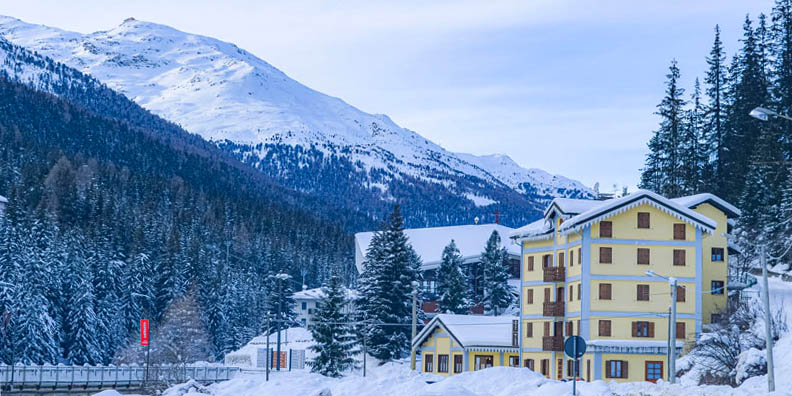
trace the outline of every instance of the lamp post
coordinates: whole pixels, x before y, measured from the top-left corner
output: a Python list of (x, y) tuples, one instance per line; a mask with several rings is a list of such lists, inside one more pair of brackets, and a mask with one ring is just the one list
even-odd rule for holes
[[(769, 302), (769, 291), (767, 275), (767, 266), (766, 253), (764, 244), (760, 244), (760, 264), (762, 268), (763, 286), (762, 302), (764, 307), (765, 315), (766, 354), (768, 370), (768, 392), (774, 392), (775, 388), (773, 350), (773, 343), (771, 327), (771, 316)], [(792, 121), (792, 117), (787, 116), (762, 107), (756, 107), (748, 114), (751, 116), (762, 121), (768, 121), (770, 117), (781, 118)], [(789, 161), (782, 161), (781, 164), (789, 164)]]
[(668, 380), (671, 384), (675, 383), (676, 372), (675, 368), (676, 354), (676, 307), (678, 280), (673, 277), (665, 277), (657, 274), (650, 270), (646, 271), (646, 275), (654, 277), (662, 278), (668, 281), (671, 291), (670, 293), (671, 297), (669, 324), (668, 344), (669, 346), (668, 365)]

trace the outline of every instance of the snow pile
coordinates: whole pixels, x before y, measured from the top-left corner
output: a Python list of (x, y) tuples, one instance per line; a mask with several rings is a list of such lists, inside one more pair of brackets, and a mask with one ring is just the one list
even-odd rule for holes
[(752, 348), (746, 351), (745, 351), (740, 354), (736, 370), (736, 379), (737, 383), (741, 383), (748, 378), (767, 373), (767, 361), (765, 356), (765, 352), (761, 351), (756, 348)]
[[(237, 350), (226, 354), (225, 359), (225, 364), (230, 366), (247, 368), (250, 367), (257, 367), (258, 350), (267, 347), (266, 333), (252, 339), (249, 343)], [(301, 327), (290, 328), (281, 332), (281, 351), (287, 352), (291, 349), (296, 350), (306, 350), (306, 360), (312, 360), (316, 354), (307, 348), (315, 344), (315, 342), (310, 331)], [(277, 349), (277, 332), (270, 334), (269, 344), (271, 349)]]

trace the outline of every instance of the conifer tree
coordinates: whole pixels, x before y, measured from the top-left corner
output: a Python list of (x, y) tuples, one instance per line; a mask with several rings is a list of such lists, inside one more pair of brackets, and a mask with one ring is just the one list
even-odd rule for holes
[(66, 357), (70, 363), (77, 365), (101, 363), (105, 354), (101, 341), (97, 339), (99, 326), (99, 320), (94, 311), (94, 297), (93, 286), (90, 276), (90, 270), (82, 257), (74, 254), (70, 259), (70, 282), (68, 282), (68, 303), (67, 308), (68, 320), (64, 322), (65, 337), (64, 348)]
[(508, 284), (508, 280), (510, 276), (507, 267), (507, 262), (508, 256), (505, 248), (501, 248), (501, 237), (495, 229), (490, 236), (481, 257), (483, 276), (482, 288), (483, 290), (483, 303), (486, 311), (491, 313), (496, 316), (506, 308), (513, 302), (514, 298), (513, 290)]
[(470, 292), (466, 278), (462, 271), (463, 259), (453, 239), (444, 249), (442, 255), (442, 261), (438, 270), (437, 283), (437, 293), (439, 296), (438, 310), (441, 312), (460, 314), (464, 314), (468, 312), (470, 305), (468, 297)]
[(703, 185), (703, 177), (707, 159), (706, 155), (705, 145), (702, 138), (704, 111), (701, 101), (701, 94), (699, 80), (695, 79), (694, 90), (690, 102), (692, 108), (687, 111), (686, 119), (680, 140), (681, 145), (680, 150), (682, 158), (681, 163), (682, 170), (681, 187), (681, 194), (694, 194), (700, 191)]
[(323, 288), (324, 295), (320, 301), (318, 309), (309, 328), (317, 344), (308, 348), (318, 354), (311, 365), (312, 372), (316, 372), (329, 377), (340, 377), (344, 371), (351, 369), (356, 365), (353, 357), (355, 342), (346, 308), (348, 303), (346, 292), (337, 276), (332, 276), (327, 287)]
[(714, 42), (709, 55), (706, 60), (709, 67), (705, 76), (706, 92), (708, 99), (708, 105), (706, 117), (706, 127), (704, 135), (705, 147), (708, 147), (707, 165), (704, 169), (704, 177), (710, 189), (716, 193), (721, 193), (722, 186), (719, 182), (722, 177), (723, 160), (726, 113), (726, 86), (727, 82), (726, 55), (720, 37), (720, 28), (716, 24)]

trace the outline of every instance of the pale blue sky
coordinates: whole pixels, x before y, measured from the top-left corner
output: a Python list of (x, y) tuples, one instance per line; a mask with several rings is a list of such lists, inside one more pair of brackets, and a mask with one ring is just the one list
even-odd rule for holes
[(599, 181), (606, 191), (614, 184), (635, 186), (646, 151), (646, 143), (657, 123), (653, 112), (662, 95), (664, 76), (671, 58), (678, 59), (684, 82), (688, 87), (696, 76), (703, 76), (716, 22), (720, 24), (729, 56), (737, 49), (745, 14), (769, 13), (773, 0), (735, 1), (700, 0), (620, 1), (507, 0), (503, 1), (401, 1), (392, 3), (365, 1), (136, 1), (132, 2), (27, 0), (0, 3), (0, 12), (23, 20), (86, 33), (114, 27), (130, 16), (225, 40), (245, 48), (306, 85), (330, 95), (337, 96), (367, 112), (389, 114), (396, 123), (416, 131), (451, 150), (479, 154), (506, 153), (524, 167), (536, 167), (580, 180), (590, 186)]

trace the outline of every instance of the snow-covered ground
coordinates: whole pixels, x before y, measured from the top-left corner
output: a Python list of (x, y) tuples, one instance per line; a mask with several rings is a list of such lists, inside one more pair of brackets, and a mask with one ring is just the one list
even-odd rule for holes
[[(254, 338), (247, 344), (241, 348), (226, 355), (225, 360), (226, 365), (245, 368), (252, 367), (256, 367), (256, 361), (258, 350), (267, 346), (266, 335), (261, 335)], [(301, 327), (296, 327), (285, 330), (281, 332), (281, 350), (287, 353), (290, 349), (299, 350), (305, 350), (306, 355), (306, 359), (310, 360), (314, 358), (315, 353), (307, 349), (315, 343), (310, 331)], [(277, 349), (277, 332), (270, 335), (269, 345), (272, 350)]]

